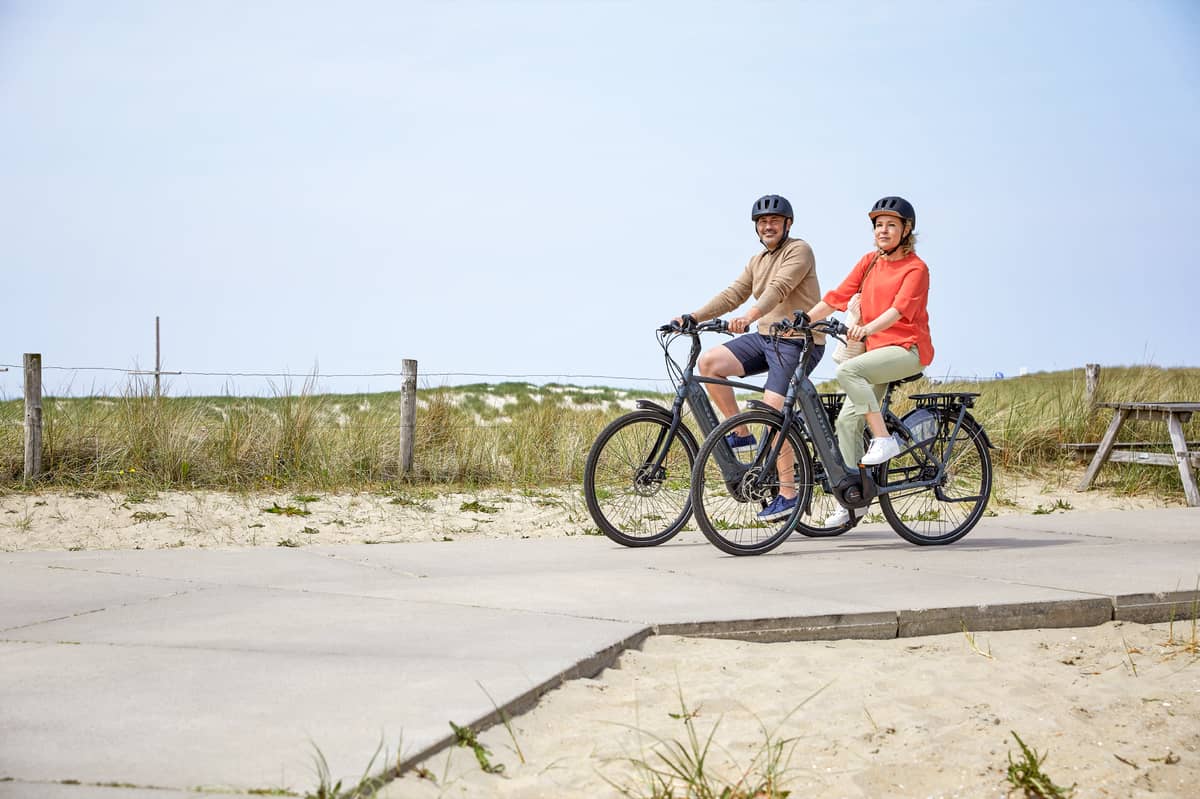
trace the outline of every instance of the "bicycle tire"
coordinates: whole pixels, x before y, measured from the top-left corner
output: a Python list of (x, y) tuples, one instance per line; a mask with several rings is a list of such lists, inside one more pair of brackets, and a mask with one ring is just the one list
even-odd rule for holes
[[(884, 515), (892, 529), (905, 540), (920, 546), (951, 544), (959, 540), (972, 530), (983, 514), (990, 496), (992, 481), (992, 466), (988, 447), (982, 428), (967, 414), (954, 439), (954, 449), (941, 485), (899, 491), (880, 495), (879, 502)], [(877, 469), (879, 486), (893, 485), (912, 479), (928, 479), (936, 474), (939, 464), (917, 449), (894, 458)], [(950, 445), (958, 415), (958, 410), (939, 409), (923, 412), (936, 414), (936, 434), (930, 446), (937, 458), (941, 459)]]
[[(751, 410), (731, 417), (718, 425), (700, 446), (692, 473), (691, 501), (697, 525), (710, 543), (729, 555), (757, 555), (771, 551), (788, 538), (804, 508), (808, 506), (812, 490), (812, 465), (807, 447), (794, 427), (788, 431), (786, 440), (795, 452), (793, 482), (797, 490), (798, 504), (785, 519), (765, 522), (758, 520), (757, 515), (779, 491), (779, 480), (772, 465), (756, 465), (762, 451), (783, 432), (781, 418), (768, 412)], [(748, 426), (759, 445), (753, 452), (734, 455), (747, 470), (739, 483), (728, 485), (715, 455), (717, 447), (724, 447), (726, 435), (742, 425)], [(765, 483), (754, 485), (754, 479), (764, 471), (772, 476)]]
[[(615, 542), (628, 547), (654, 546), (670, 540), (686, 525), (691, 515), (690, 478), (698, 447), (694, 436), (689, 429), (681, 425), (670, 441), (665, 441), (671, 422), (670, 416), (650, 411), (634, 411), (615, 420), (603, 429), (589, 450), (584, 469), (583, 492), (589, 513), (601, 532)], [(645, 465), (656, 458), (656, 448), (666, 445), (667, 453), (659, 474), (645, 473)]]

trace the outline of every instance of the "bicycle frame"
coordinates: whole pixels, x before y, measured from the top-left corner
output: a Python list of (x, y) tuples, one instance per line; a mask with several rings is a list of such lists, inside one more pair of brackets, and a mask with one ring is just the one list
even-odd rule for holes
[[(878, 486), (870, 468), (852, 471), (843, 459), (836, 436), (818, 392), (804, 369), (804, 355), (790, 380), (783, 408), (783, 431), (795, 426), (806, 433), (823, 465), (829, 485), (824, 487), (846, 508), (865, 508), (880, 494), (931, 487), (937, 492), (945, 477), (947, 465), (952, 459), (954, 446), (966, 415), (966, 404), (959, 405), (955, 427), (947, 450), (941, 458), (933, 452), (929, 442), (915, 442), (906, 427), (890, 410), (890, 387), (881, 409), (887, 422), (893, 422), (895, 430), (903, 436), (907, 445), (899, 455), (920, 450), (930, 464), (937, 464), (936, 474), (927, 479), (906, 480), (892, 485)], [(785, 442), (785, 437), (781, 436), (755, 460), (756, 465), (775, 463)], [(805, 340), (803, 348), (805, 355), (813, 343), (811, 328), (807, 325), (793, 327), (804, 332)], [(939, 499), (946, 501), (960, 501), (946, 498), (939, 493)]]
[[(720, 378), (713, 378), (695, 375), (695, 367), (701, 351), (700, 330), (684, 330), (680, 332), (691, 337), (691, 346), (686, 366), (679, 368), (681, 377), (671, 409), (671, 425), (660, 433), (652, 451), (656, 454), (652, 461), (648, 461), (642, 466), (646, 474), (655, 474), (668, 456), (664, 443), (673, 440), (683, 422), (683, 406), (685, 402), (691, 410), (703, 435), (707, 437), (720, 422), (706, 391), (701, 384), (722, 385), (761, 393), (762, 387), (747, 383)], [(730, 448), (724, 443), (716, 452), (717, 462), (726, 481), (738, 481), (748, 467), (740, 463)], [(646, 402), (651, 407), (663, 410), (658, 404), (639, 400), (639, 407), (648, 407), (641, 402)]]

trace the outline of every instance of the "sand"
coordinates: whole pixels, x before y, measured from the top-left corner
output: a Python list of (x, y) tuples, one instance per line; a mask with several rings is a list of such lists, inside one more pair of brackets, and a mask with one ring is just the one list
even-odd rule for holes
[[(1013, 732), (1045, 759), (1041, 768), (1061, 787), (1076, 785), (1075, 797), (1200, 797), (1200, 666), (1195, 628), (1188, 619), (1172, 626), (1112, 623), (1097, 628), (946, 635), (915, 639), (762, 644), (656, 636), (595, 678), (572, 681), (546, 695), (534, 709), (512, 721), (512, 735), (501, 725), (479, 735), (503, 774), (484, 773), (470, 749), (452, 749), (421, 764), (422, 778), (414, 772), (382, 789), (380, 797), (588, 797), (652, 795), (634, 760), (662, 768), (657, 754), (674, 741), (687, 744), (689, 722), (702, 744), (716, 727), (705, 768), (730, 779), (764, 751), (765, 734), (780, 743), (783, 786), (794, 797), (1020, 796), (1005, 780), (1010, 758), (1023, 760)], [(415, 489), (389, 494), (166, 492), (12, 492), (0, 496), (0, 551), (194, 547), (296, 546), (595, 534), (578, 492), (498, 490), (444, 493)], [(1165, 500), (1073, 491), (1076, 474), (1065, 473), (1050, 481), (1000, 476), (991, 509), (998, 514), (1161, 507)]]
[(511, 721), (512, 735), (500, 725), (479, 737), (504, 774), (484, 774), (470, 749), (456, 748), (432, 757), (421, 766), (432, 780), (411, 773), (382, 791), (381, 797), (619, 797), (616, 784), (641, 797), (650, 795), (629, 759), (661, 766), (665, 742), (688, 743), (687, 715), (702, 744), (716, 726), (707, 768), (732, 780), (764, 749), (765, 733), (784, 743), (784, 787), (795, 797), (1008, 796), (1007, 765), (1023, 759), (1013, 731), (1044, 760), (1041, 768), (1059, 787), (1077, 786), (1076, 797), (1194, 797), (1200, 795), (1200, 671), (1190, 622), (1170, 626), (1112, 623), (1093, 628), (944, 635), (912, 639), (761, 644), (656, 636), (593, 679), (573, 681), (546, 695), (535, 709)]
[[(446, 491), (415, 487), (388, 493), (265, 492), (237, 493), (212, 491), (114, 492), (68, 491), (12, 492), (0, 495), (0, 551), (122, 549), (192, 547), (301, 546), (320, 544), (367, 544), (457, 540), (473, 538), (535, 538), (598, 534), (577, 489)], [(998, 474), (988, 511), (999, 515), (1039, 512), (1069, 513), (1073, 510), (1128, 510), (1164, 506), (1168, 501), (1143, 497), (1123, 497), (1098, 489), (1080, 493), (1072, 489), (1082, 471), (1057, 473), (1052, 480)]]

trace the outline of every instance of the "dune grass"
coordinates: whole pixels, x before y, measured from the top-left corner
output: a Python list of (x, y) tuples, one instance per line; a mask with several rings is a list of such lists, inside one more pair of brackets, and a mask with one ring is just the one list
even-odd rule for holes
[[(419, 390), (413, 472), (403, 476), (398, 469), (399, 393), (341, 395), (313, 393), (310, 382), (293, 391), (287, 385), (273, 397), (155, 397), (149, 382), (133, 382), (120, 397), (43, 398), (43, 470), (40, 486), (97, 490), (214, 488), (227, 490), (302, 489), (361, 489), (416, 484), (482, 487), (577, 485), (588, 449), (602, 427), (648, 393), (608, 388), (513, 383), (434, 388)], [(996, 446), (994, 458), (999, 467), (1032, 473), (1062, 467), (1071, 457), (1059, 444), (1098, 441), (1111, 417), (1107, 410), (1090, 408), (1084, 397), (1084, 371), (1079, 369), (980, 383), (910, 383), (907, 391), (979, 391), (974, 413)], [(1200, 399), (1200, 368), (1105, 367), (1096, 401), (1130, 399), (1157, 401)], [(21, 489), (23, 464), (22, 400), (0, 402), (0, 488)], [(1179, 493), (1179, 476), (1173, 469), (1122, 464), (1106, 467), (1102, 480), (1123, 493)], [(1163, 424), (1129, 423), (1122, 436), (1128, 440), (1168, 441)], [(1189, 439), (1200, 438), (1199, 418), (1185, 430)], [(902, 413), (912, 404), (902, 398), (896, 410)], [(836, 384), (826, 383), (821, 390), (836, 391)], [(656, 395), (666, 405), (672, 398)]]

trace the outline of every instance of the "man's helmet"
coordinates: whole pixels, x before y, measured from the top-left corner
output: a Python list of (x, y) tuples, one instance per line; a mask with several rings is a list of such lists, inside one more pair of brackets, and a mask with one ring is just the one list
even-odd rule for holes
[(781, 196), (772, 194), (761, 197), (754, 204), (752, 211), (752, 221), (756, 221), (760, 217), (766, 215), (777, 215), (794, 220), (792, 207), (788, 200)]
[(869, 212), (869, 216), (872, 221), (878, 216), (885, 214), (894, 215), (910, 222), (914, 231), (916, 226), (916, 219), (915, 210), (911, 204), (902, 197), (894, 196), (887, 196), (877, 201)]

